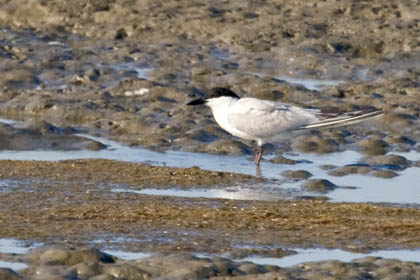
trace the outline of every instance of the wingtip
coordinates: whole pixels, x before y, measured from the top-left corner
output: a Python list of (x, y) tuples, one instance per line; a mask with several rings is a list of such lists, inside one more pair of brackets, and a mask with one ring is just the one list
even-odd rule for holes
[(348, 117), (338, 118), (327, 119), (323, 121), (298, 128), (296, 130), (304, 129), (325, 128), (332, 127), (336, 127), (354, 124), (357, 123), (376, 117), (380, 116), (384, 114), (384, 111), (381, 109), (374, 109), (374, 110), (362, 112), (358, 114), (352, 115)]

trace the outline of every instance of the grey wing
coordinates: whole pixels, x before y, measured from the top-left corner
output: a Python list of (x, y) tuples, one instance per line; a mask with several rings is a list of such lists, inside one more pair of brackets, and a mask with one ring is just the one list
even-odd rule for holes
[(291, 130), (318, 121), (316, 110), (308, 110), (287, 104), (275, 102), (252, 99), (253, 98), (243, 98), (236, 103), (228, 118), (229, 122), (237, 129), (256, 138), (263, 139), (272, 138), (288, 130)]

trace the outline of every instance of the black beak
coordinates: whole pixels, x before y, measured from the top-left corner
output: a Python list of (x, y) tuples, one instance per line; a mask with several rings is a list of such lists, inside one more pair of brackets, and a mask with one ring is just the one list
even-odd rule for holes
[(186, 104), (187, 105), (200, 105), (205, 104), (205, 101), (203, 99), (199, 98), (199, 99), (194, 100)]

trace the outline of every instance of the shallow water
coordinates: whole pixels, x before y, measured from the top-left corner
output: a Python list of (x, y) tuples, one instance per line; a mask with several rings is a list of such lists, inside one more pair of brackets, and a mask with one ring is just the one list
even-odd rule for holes
[[(43, 245), (41, 243), (31, 243), (25, 242), (11, 238), (0, 238), (0, 254), (27, 254), (30, 250)], [(20, 262), (10, 261), (6, 261), (0, 260), (0, 268), (8, 268), (16, 271), (21, 270), (28, 268), (27, 264)]]
[(116, 188), (111, 191), (114, 192), (128, 192), (145, 195), (169, 196), (191, 198), (218, 198), (222, 199), (245, 200), (262, 200), (266, 201), (271, 200), (277, 200), (281, 199), (290, 198), (286, 194), (282, 195), (275, 193), (273, 196), (267, 193), (249, 190), (240, 187), (236, 189), (203, 189), (197, 188), (193, 189), (183, 190), (175, 188), (167, 189), (160, 189), (150, 188), (139, 190), (135, 190)]
[(29, 266), (24, 263), (19, 262), (15, 262), (1, 261), (0, 259), (0, 268), (8, 268), (17, 271), (22, 270), (28, 268), (28, 267)]
[(344, 80), (335, 80), (321, 79), (299, 78), (292, 77), (286, 76), (278, 76), (277, 79), (287, 82), (289, 84), (301, 86), (309, 90), (318, 91), (320, 91), (323, 87), (328, 86), (335, 86), (345, 82)]
[[(383, 250), (367, 253), (357, 253), (345, 251), (338, 249), (334, 249), (312, 248), (308, 249), (294, 248), (288, 248), (297, 252), (296, 254), (291, 255), (279, 258), (256, 256), (252, 256), (241, 259), (236, 259), (236, 261), (247, 261), (263, 265), (274, 265), (282, 267), (288, 267), (307, 262), (317, 262), (329, 260), (337, 260), (343, 262), (349, 262), (355, 259), (362, 258), (370, 256), (393, 259), (397, 259), (403, 261), (409, 261), (420, 262), (420, 250)], [(153, 256), (151, 254), (140, 252), (130, 252), (119, 250), (104, 250), (104, 252), (125, 260), (135, 260)], [(196, 254), (197, 257), (209, 257), (212, 255), (202, 254)]]
[(283, 81), (287, 83), (292, 85), (301, 86), (309, 90), (318, 91), (322, 90), (323, 87), (328, 86), (335, 86), (346, 82), (346, 80), (342, 79), (339, 80), (335, 79), (320, 79), (310, 78), (295, 76), (277, 75), (275, 76), (267, 75), (263, 73), (251, 72), (246, 72), (249, 74), (256, 75), (254, 76), (261, 77), (269, 77), (273, 78), (277, 80)]
[(274, 265), (284, 267), (294, 266), (295, 265), (306, 262), (316, 262), (330, 260), (337, 260), (343, 262), (349, 262), (355, 259), (370, 256), (386, 258), (397, 259), (403, 261), (409, 261), (420, 262), (420, 250), (384, 250), (367, 253), (357, 253), (349, 252), (338, 249), (323, 249), (319, 248), (309, 249), (292, 249), (298, 252), (297, 254), (288, 256), (281, 258), (270, 258), (255, 256), (242, 259), (240, 261), (249, 261), (257, 264), (270, 265)]
[[(44, 160), (53, 161), (74, 159), (101, 158), (132, 162), (141, 162), (154, 165), (186, 168), (196, 166), (206, 170), (222, 171), (255, 175), (260, 175), (266, 178), (277, 179), (275, 183), (260, 184), (257, 188), (246, 185), (234, 186), (231, 191), (204, 192), (198, 188), (183, 192), (159, 191), (161, 195), (174, 195), (192, 197), (214, 197), (232, 199), (262, 199), (266, 197), (279, 199), (302, 195), (319, 195), (319, 193), (309, 192), (301, 188), (302, 182), (287, 181), (279, 174), (285, 170), (306, 170), (313, 174), (313, 178), (327, 179), (339, 186), (344, 187), (350, 186), (355, 188), (338, 188), (323, 195), (335, 202), (379, 202), (397, 204), (417, 204), (420, 199), (420, 191), (416, 187), (418, 183), (418, 169), (414, 167), (398, 172), (399, 176), (390, 179), (378, 178), (370, 175), (356, 174), (339, 177), (329, 175), (327, 170), (323, 170), (319, 167), (326, 164), (342, 166), (359, 162), (363, 155), (355, 151), (348, 150), (340, 153), (321, 154), (305, 154), (297, 153), (284, 155), (291, 159), (298, 160), (302, 162), (295, 165), (274, 164), (269, 162), (262, 162), (260, 170), (245, 156), (225, 156), (196, 153), (190, 153), (179, 151), (168, 151), (164, 153), (138, 148), (129, 147), (110, 140), (88, 135), (79, 135), (86, 138), (93, 139), (107, 145), (107, 149), (96, 151), (85, 150), (73, 151), (0, 151), (0, 159), (19, 160)], [(405, 153), (392, 153), (406, 157), (409, 160), (420, 160), (419, 152), (412, 151)], [(148, 190), (149, 194), (156, 194), (155, 190)]]
[(103, 250), (103, 252), (119, 258), (125, 260), (136, 260), (152, 256), (151, 254), (139, 252), (128, 252), (120, 250), (119, 250), (105, 249), (107, 250)]
[(35, 243), (28, 245), (27, 242), (23, 242), (12, 238), (1, 238), (0, 241), (0, 253), (22, 254), (24, 254), (28, 253), (31, 249), (38, 247), (42, 245), (42, 243)]

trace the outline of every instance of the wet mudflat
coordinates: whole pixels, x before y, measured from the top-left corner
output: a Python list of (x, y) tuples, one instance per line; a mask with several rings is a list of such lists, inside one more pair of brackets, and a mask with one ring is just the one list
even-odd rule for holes
[[(331, 203), (316, 200), (270, 201), (208, 199), (201, 198), (189, 199), (163, 196), (151, 196), (125, 192), (111, 192), (116, 185), (140, 190), (145, 187), (175, 185), (190, 187), (201, 185), (220, 188), (235, 178), (252, 184), (252, 178), (235, 174), (210, 172), (197, 169), (180, 169), (159, 167), (103, 160), (78, 160), (61, 162), (1, 161), (2, 180), (12, 180), (16, 182), (12, 189), (2, 193), (1, 236), (13, 236), (19, 239), (32, 239), (44, 242), (53, 242), (56, 238), (77, 244), (87, 244), (101, 236), (125, 236), (129, 247), (148, 251), (183, 250), (191, 251), (195, 250), (210, 253), (228, 250), (231, 243), (256, 245), (282, 244), (290, 246), (312, 247), (316, 246), (335, 247), (357, 251), (395, 247), (412, 248), (419, 246), (420, 210), (416, 209), (363, 204)], [(153, 234), (165, 232), (160, 238), (166, 237), (170, 242), (154, 240)], [(149, 235), (153, 242), (129, 242), (129, 238), (146, 239)], [(186, 240), (177, 238), (185, 233), (189, 236)], [(188, 181), (188, 177), (201, 179), (197, 181)], [(181, 184), (177, 177), (185, 177)], [(197, 234), (201, 231), (213, 234)], [(36, 208), (36, 219), (32, 218), (34, 214)]]
[[(378, 0), (369, 2), (297, 1), (278, 2), (232, 1), (67, 1), (0, 1), (0, 240), (8, 244), (15, 239), (29, 247), (6, 250), (0, 241), (0, 266), (15, 270), (0, 269), (0, 279), (126, 279), (199, 279), (213, 277), (221, 279), (335, 279), (339, 278), (380, 279), (417, 279), (420, 274), (417, 262), (419, 243), (419, 218), (417, 175), (419, 171), (420, 113), (419, 93), (420, 83), (419, 5), (413, 2), (395, 3)], [(250, 161), (254, 143), (240, 141), (218, 128), (208, 110), (188, 108), (184, 105), (202, 91), (215, 86), (229, 87), (240, 95), (291, 103), (305, 107), (316, 107), (327, 113), (379, 108), (385, 111), (383, 116), (365, 124), (327, 130), (318, 130), (269, 146), (260, 171)], [(289, 267), (278, 261), (287, 256), (323, 262)], [(304, 258), (311, 250), (319, 257), (325, 249), (329, 255), (322, 258)], [(342, 258), (339, 253), (359, 252), (354, 257)], [(383, 257), (401, 260), (382, 259), (366, 255), (376, 252)]]
[[(3, 161), (0, 165), (1, 182), (13, 182), (9, 189), (4, 187), (0, 200), (2, 214), (0, 220), (1, 224), (0, 235), (39, 242), (44, 245), (35, 253), (19, 256), (3, 255), (4, 261), (26, 263), (31, 267), (25, 270), (30, 276), (39, 263), (61, 266), (63, 276), (76, 266), (84, 259), (92, 261), (89, 256), (98, 254), (82, 248), (93, 246), (100, 249), (117, 248), (124, 251), (173, 254), (186, 253), (217, 254), (236, 259), (252, 256), (280, 257), (295, 253), (281, 248), (310, 247), (341, 248), (348, 251), (364, 252), (392, 248), (418, 248), (420, 244), (420, 210), (416, 209), (352, 203), (332, 203), (315, 200), (282, 200), (271, 202), (267, 201), (191, 198), (141, 195), (129, 192), (121, 193), (112, 191), (116, 186), (139, 190), (148, 187), (165, 187), (172, 185), (187, 188), (200, 186), (206, 188), (220, 188), (234, 180), (249, 184), (257, 179), (250, 176), (201, 170), (197, 168), (181, 169), (105, 160), (73, 160), (58, 162), (20, 161)], [(237, 267), (237, 275), (248, 274), (240, 263), (233, 264), (231, 260), (201, 260), (192, 258), (188, 254), (175, 257), (157, 257), (136, 261), (119, 261), (125, 264), (125, 270), (132, 266), (142, 268), (143, 263), (166, 260), (176, 266), (175, 258), (187, 264), (192, 261), (189, 273), (195, 273), (193, 267), (206, 267), (215, 262), (224, 267)], [(280, 271), (278, 267), (249, 264), (254, 272)], [(97, 259), (99, 268), (96, 273), (105, 273), (114, 264), (107, 266), (102, 257)], [(48, 246), (63, 246), (69, 248), (80, 248), (75, 251), (68, 249), (50, 249), (50, 253), (44, 252)], [(204, 274), (209, 276), (224, 275), (219, 270), (212, 269)], [(140, 270), (146, 275), (157, 273), (150, 269)], [(42, 272), (44, 276), (53, 271), (52, 267)], [(346, 264), (335, 263), (338, 268)], [(371, 266), (378, 260), (373, 257)], [(392, 265), (402, 265), (399, 260)], [(200, 178), (197, 182), (191, 178)]]

